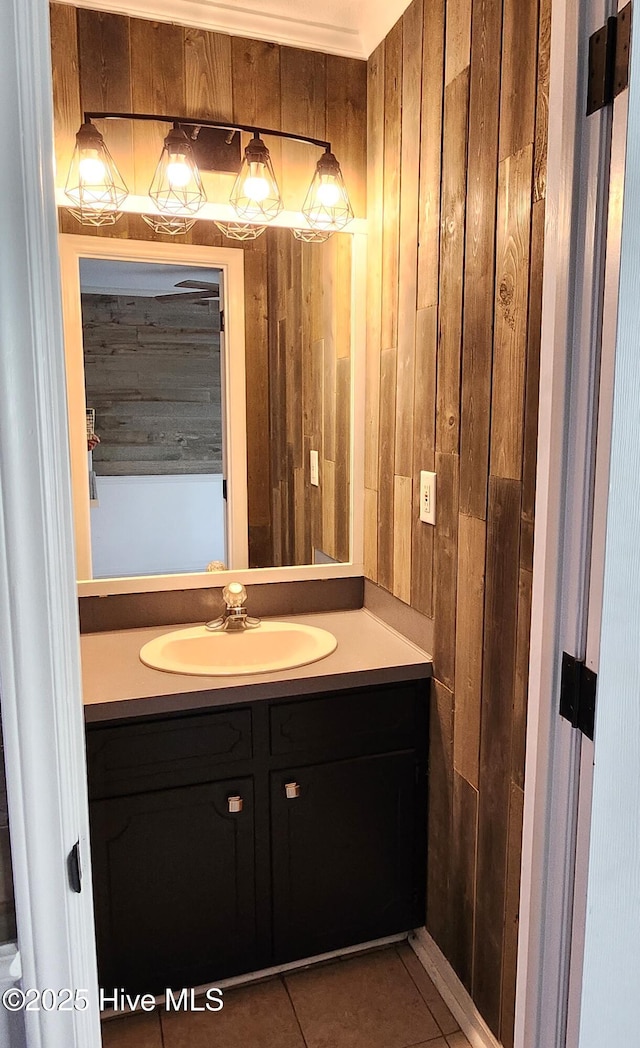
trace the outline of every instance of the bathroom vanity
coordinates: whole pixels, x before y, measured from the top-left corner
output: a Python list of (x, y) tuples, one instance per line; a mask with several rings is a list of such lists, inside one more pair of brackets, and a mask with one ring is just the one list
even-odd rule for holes
[(94, 892), (101, 986), (142, 993), (210, 984), (227, 977), (260, 970), (406, 931), (424, 923), (425, 887), (429, 659), (363, 610), (303, 617), (332, 630), (338, 638), (337, 652), (318, 663), (278, 674), (233, 678), (191, 678), (150, 670), (135, 659), (141, 643), (164, 630), (131, 630), (83, 637)]

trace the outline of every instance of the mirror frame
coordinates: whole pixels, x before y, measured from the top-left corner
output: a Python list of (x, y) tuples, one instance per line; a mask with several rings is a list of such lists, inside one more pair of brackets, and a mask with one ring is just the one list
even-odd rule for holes
[[(71, 234), (59, 234), (74, 521), (79, 596), (88, 596), (218, 587), (233, 579), (248, 584), (359, 576), (363, 574), (364, 512), (364, 404), (366, 321), (366, 236), (361, 232), (336, 234), (352, 236), (351, 325), (350, 495), (350, 561), (343, 563), (248, 569), (248, 513), (247, 509), (244, 290), (244, 254), (242, 248), (218, 248)], [(206, 572), (100, 579), (82, 578), (82, 573), (91, 563), (90, 513), (85, 431), (85, 390), (79, 267), (83, 257), (205, 266), (222, 270), (226, 332), (226, 352), (242, 359), (239, 365), (224, 375), (226, 403), (240, 405), (241, 419), (236, 418), (232, 445), (227, 424), (227, 473), (229, 497), (227, 505), (227, 537), (229, 554), (240, 567), (222, 572)]]

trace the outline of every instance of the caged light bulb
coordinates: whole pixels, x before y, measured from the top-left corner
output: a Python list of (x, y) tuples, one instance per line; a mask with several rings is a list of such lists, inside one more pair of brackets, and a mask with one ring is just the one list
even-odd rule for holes
[(181, 189), (187, 186), (191, 180), (192, 174), (191, 170), (185, 156), (181, 154), (175, 154), (174, 158), (167, 166), (167, 178), (172, 188)]
[(341, 192), (340, 188), (336, 183), (334, 179), (329, 176), (323, 178), (318, 187), (316, 195), (318, 202), (325, 207), (330, 208), (335, 207), (341, 199)]
[(97, 150), (92, 149), (85, 151), (79, 162), (79, 171), (80, 177), (85, 185), (102, 185), (104, 182), (106, 171), (105, 165), (98, 155)]
[(244, 182), (244, 194), (248, 199), (261, 203), (268, 197), (270, 187), (268, 181), (264, 176), (264, 165), (260, 163), (251, 163), (249, 166), (249, 173)]

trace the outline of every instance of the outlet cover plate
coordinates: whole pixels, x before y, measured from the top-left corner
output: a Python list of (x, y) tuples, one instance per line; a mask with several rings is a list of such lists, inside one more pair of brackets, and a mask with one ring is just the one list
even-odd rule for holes
[(420, 521), (434, 526), (436, 522), (436, 473), (429, 471), (420, 471), (420, 512), (419, 517)]

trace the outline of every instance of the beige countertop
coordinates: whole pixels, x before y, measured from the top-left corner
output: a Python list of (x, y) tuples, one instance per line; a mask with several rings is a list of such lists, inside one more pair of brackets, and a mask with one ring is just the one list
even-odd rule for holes
[(199, 709), (246, 701), (312, 693), (320, 691), (387, 683), (397, 680), (419, 679), (431, 676), (431, 657), (364, 609), (285, 617), (287, 621), (305, 623), (330, 630), (338, 641), (337, 650), (317, 663), (279, 672), (226, 677), (187, 676), (154, 670), (140, 663), (139, 652), (143, 644), (156, 637), (188, 626), (143, 628), (87, 634), (81, 637), (85, 717), (88, 722), (112, 720), (127, 717)]

